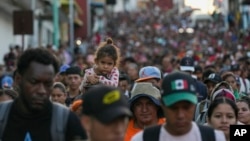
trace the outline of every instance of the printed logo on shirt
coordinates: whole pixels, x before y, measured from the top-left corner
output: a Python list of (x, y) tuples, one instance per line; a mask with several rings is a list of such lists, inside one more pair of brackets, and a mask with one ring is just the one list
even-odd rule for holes
[(24, 141), (32, 141), (31, 137), (29, 132), (27, 132), (25, 136)]

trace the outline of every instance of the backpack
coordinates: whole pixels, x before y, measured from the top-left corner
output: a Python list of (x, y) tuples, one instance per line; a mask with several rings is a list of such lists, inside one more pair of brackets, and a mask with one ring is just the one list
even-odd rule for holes
[[(160, 125), (155, 125), (157, 126), (153, 126), (145, 129), (143, 133), (143, 141), (159, 141), (159, 138), (160, 130), (162, 126)], [(215, 141), (215, 136), (214, 129), (210, 127), (197, 124), (200, 131), (201, 136), (202, 140), (203, 141)]]
[[(52, 115), (50, 133), (51, 133), (52, 141), (65, 141), (65, 135), (66, 127), (68, 119), (69, 113), (70, 113), (68, 109), (62, 105), (61, 105), (57, 103), (52, 103)], [(0, 105), (0, 141), (2, 140), (4, 130), (8, 120), (8, 116), (12, 105), (13, 101), (5, 101), (7, 102), (2, 102)], [(4, 113), (6, 114), (3, 114)]]
[(199, 124), (200, 124), (204, 125), (202, 124), (206, 123), (207, 114), (208, 108), (211, 102), (209, 101), (211, 100), (206, 99), (200, 102), (196, 105), (195, 115), (194, 118), (195, 118), (194, 121)]

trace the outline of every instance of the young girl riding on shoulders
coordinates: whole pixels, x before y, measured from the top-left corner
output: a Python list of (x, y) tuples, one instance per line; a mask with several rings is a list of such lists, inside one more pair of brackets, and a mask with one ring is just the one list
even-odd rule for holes
[(119, 76), (119, 72), (118, 67), (120, 59), (120, 51), (118, 47), (117, 47), (113, 44), (113, 40), (110, 38), (109, 37), (106, 41), (101, 43), (97, 49), (95, 53), (95, 57), (94, 62), (95, 60), (95, 65), (91, 68), (85, 70), (85, 72), (81, 86), (80, 85), (81, 89), (92, 86), (92, 85), (101, 84), (118, 87)]

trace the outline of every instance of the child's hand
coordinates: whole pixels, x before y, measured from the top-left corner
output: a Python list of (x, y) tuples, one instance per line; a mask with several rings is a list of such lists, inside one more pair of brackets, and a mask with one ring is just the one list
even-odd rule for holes
[(97, 84), (99, 81), (99, 76), (95, 74), (87, 76), (87, 80), (92, 84)]

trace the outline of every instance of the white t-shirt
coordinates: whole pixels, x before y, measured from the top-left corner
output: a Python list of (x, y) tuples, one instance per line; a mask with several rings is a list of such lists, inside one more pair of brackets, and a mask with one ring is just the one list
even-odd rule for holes
[[(168, 133), (166, 129), (165, 130), (164, 125), (162, 127), (161, 125), (159, 141), (188, 141), (186, 140), (193, 141), (202, 141), (200, 131), (198, 127), (195, 122), (192, 122), (192, 127), (190, 131), (186, 134), (181, 136), (174, 136)], [(215, 137), (216, 141), (226, 141), (225, 136), (223, 132), (218, 130), (215, 130)], [(141, 131), (133, 136), (131, 141), (143, 141), (143, 131)]]

